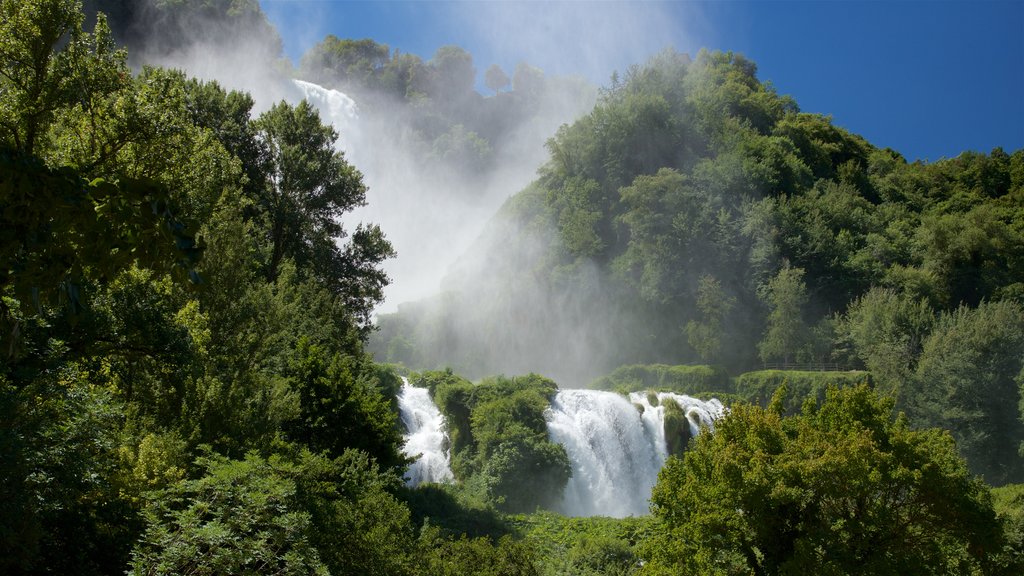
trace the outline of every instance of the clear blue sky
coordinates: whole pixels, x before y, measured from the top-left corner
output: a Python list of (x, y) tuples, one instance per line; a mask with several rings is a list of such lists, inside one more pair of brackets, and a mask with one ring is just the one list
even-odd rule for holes
[(998, 145), (1010, 152), (1024, 147), (1024, 0), (781, 1), (675, 2), (474, 2), (310, 0), (261, 0), (261, 6), (282, 34), (286, 54), (296, 62), (306, 50), (329, 33), (344, 38), (369, 38), (428, 59), (439, 46), (456, 43), (471, 52), (479, 74), (494, 62), (511, 72), (517, 62), (526, 61), (552, 74), (580, 74), (602, 86), (614, 70), (622, 70), (669, 46), (693, 54), (702, 47), (740, 52), (758, 64), (760, 79), (772, 82), (778, 92), (793, 96), (804, 111), (831, 114), (835, 123), (864, 136), (875, 145), (897, 149), (909, 159), (935, 160), (969, 150), (987, 152)]

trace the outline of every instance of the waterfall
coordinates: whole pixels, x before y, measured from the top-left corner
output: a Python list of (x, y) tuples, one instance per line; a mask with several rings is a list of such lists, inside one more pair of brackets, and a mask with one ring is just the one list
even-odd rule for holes
[(454, 479), (449, 465), (448, 446), (448, 438), (444, 425), (444, 418), (430, 396), (429, 390), (411, 386), (404, 377), (403, 384), (398, 400), (401, 420), (407, 431), (404, 440), (403, 453), (416, 460), (410, 465), (405, 476), (408, 485), (413, 486), (426, 482), (449, 482)]
[(353, 151), (351, 145), (353, 141), (358, 139), (359, 133), (358, 116), (358, 109), (354, 100), (347, 95), (339, 91), (323, 87), (316, 84), (300, 80), (293, 79), (292, 83), (298, 88), (305, 100), (318, 109), (324, 122), (333, 125), (341, 136), (338, 141), (338, 145), (345, 153), (350, 155)]
[(688, 421), (691, 434), (698, 434), (701, 425), (711, 426), (713, 421), (723, 413), (722, 404), (716, 400), (706, 402), (679, 394), (659, 393), (657, 406), (652, 404), (646, 394), (634, 393), (627, 398), (617, 393), (588, 390), (562, 390), (555, 395), (548, 417), (549, 438), (565, 447), (571, 462), (573, 475), (566, 487), (560, 512), (573, 516), (589, 516), (598, 515), (618, 517), (642, 515), (648, 512), (648, 501), (659, 471), (669, 454), (665, 434), (665, 400), (670, 398), (678, 404)]

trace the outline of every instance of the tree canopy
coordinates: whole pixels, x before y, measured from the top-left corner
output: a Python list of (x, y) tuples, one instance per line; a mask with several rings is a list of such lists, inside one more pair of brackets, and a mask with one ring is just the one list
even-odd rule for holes
[(653, 558), (643, 573), (658, 574), (682, 571), (715, 574), (787, 574), (809, 571), (820, 574), (923, 574), (992, 573), (991, 561), (1002, 546), (1002, 536), (986, 487), (968, 472), (948, 433), (937, 429), (912, 431), (904, 417), (892, 418), (892, 401), (876, 397), (866, 386), (830, 391), (822, 405), (807, 404), (800, 415), (781, 417), (784, 385), (768, 408), (738, 405), (715, 424), (715, 433), (698, 435), (683, 458), (672, 457), (662, 471), (652, 497), (653, 512), (666, 527), (646, 548)]

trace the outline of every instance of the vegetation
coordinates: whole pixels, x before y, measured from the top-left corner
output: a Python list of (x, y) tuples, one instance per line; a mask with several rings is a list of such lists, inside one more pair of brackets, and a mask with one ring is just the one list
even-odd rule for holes
[[(653, 494), (653, 516), (620, 520), (567, 518), (540, 510), (557, 502), (571, 472), (566, 450), (548, 438), (545, 415), (558, 386), (539, 374), (468, 381), (451, 370), (408, 372), (409, 382), (429, 389), (448, 423), (456, 485), (406, 488), (397, 409), (401, 378), (368, 354), (373, 312), (388, 280), (380, 265), (395, 254), (376, 226), (344, 227), (342, 218), (365, 200), (362, 176), (334, 146), (339, 135), (307, 104), (278, 103), (256, 116), (252, 97), (160, 68), (131, 69), (115, 38), (134, 46), (159, 26), (168, 32), (148, 48), (177, 51), (205, 32), (229, 42), (258, 32), (267, 62), (280, 56), (277, 37), (254, 1), (92, 1), (84, 8), (75, 0), (0, 0), (0, 533), (0, 572), (7, 574), (214, 574), (239, 573), (533, 576), (704, 573), (1019, 574), (1024, 567), (1022, 378), (1024, 374), (1024, 151), (964, 155), (932, 164), (910, 163), (812, 115), (756, 79), (755, 65), (734, 53), (664, 54), (614, 80), (590, 115), (557, 131), (538, 181), (508, 202), (471, 257), (486, 272), (477, 292), (451, 293), (380, 321), (379, 356), (418, 368), (452, 364), (482, 374), (499, 354), (520, 353), (545, 369), (560, 363), (601, 378), (594, 387), (722, 395), (736, 401), (712, 433), (692, 438), (680, 406), (665, 401), (671, 456)], [(474, 167), (551, 90), (571, 90), (524, 63), (510, 76), (493, 66), (486, 76), (494, 97), (476, 95), (473, 57), (459, 47), (442, 47), (428, 63), (368, 40), (326, 39), (303, 59), (301, 74), (346, 89), (388, 91), (416, 118), (425, 158)], [(775, 362), (840, 364), (848, 372), (754, 370)], [(509, 124), (491, 123), (490, 114), (508, 114)]]
[(872, 382), (869, 373), (859, 371), (843, 372), (780, 370), (762, 370), (742, 374), (736, 378), (736, 394), (748, 403), (762, 406), (766, 406), (776, 390), (785, 384), (788, 393), (784, 401), (785, 414), (793, 414), (799, 411), (804, 401), (809, 399), (819, 403), (825, 400), (826, 392), (831, 386), (844, 388)]
[(706, 393), (729, 393), (732, 389), (732, 384), (725, 369), (716, 366), (696, 365), (671, 366), (660, 364), (653, 365), (637, 365), (621, 366), (609, 374), (594, 381), (590, 387), (601, 390), (610, 390), (625, 394), (630, 392), (650, 390), (662, 392), (673, 392), (690, 395), (700, 395)]
[(536, 375), (512, 378), (494, 377), (475, 384), (446, 372), (411, 376), (410, 381), (413, 385), (431, 388), (437, 406), (445, 416), (451, 442), (451, 465), (456, 478), (462, 482), (483, 502), (509, 512), (533, 511), (538, 506), (551, 507), (560, 501), (563, 489), (571, 473), (568, 457), (563, 447), (549, 440), (544, 413), (558, 387), (553, 381)]
[[(828, 117), (800, 112), (795, 101), (756, 79), (756, 65), (737, 54), (702, 52), (694, 59), (668, 50), (606, 89), (591, 114), (561, 129), (549, 143), (550, 157), (536, 182), (508, 202), (465, 261), (477, 267), (447, 294), (381, 318), (370, 348), (383, 355), (401, 348), (401, 359), (414, 368), (448, 363), (473, 376), (526, 365), (550, 375), (594, 379), (621, 366), (717, 364), (734, 376), (762, 368), (802, 369), (824, 365), (847, 372), (870, 371), (873, 383), (919, 426), (951, 429), (971, 469), (995, 485), (1023, 480), (1022, 457), (1013, 453), (1022, 443), (1020, 379), (1024, 350), (1019, 328), (1024, 245), (1024, 152), (967, 153), (931, 164), (909, 163), (893, 150), (881, 149), (832, 124)], [(779, 382), (756, 384), (747, 376), (739, 397), (764, 403)], [(596, 387), (632, 387), (638, 378), (651, 388), (669, 387), (659, 378), (619, 375), (629, 382), (597, 381)], [(794, 374), (793, 392), (820, 396), (825, 386)], [(696, 382), (682, 388), (701, 391)]]
[(699, 435), (683, 458), (672, 457), (663, 469), (651, 500), (655, 516), (665, 525), (644, 546), (651, 559), (643, 573), (659, 575), (682, 572), (740, 574), (782, 574), (803, 571), (826, 574), (913, 574), (994, 573), (993, 560), (1004, 544), (986, 485), (972, 477), (957, 454), (950, 434), (938, 430), (912, 431), (904, 418), (891, 418), (892, 401), (880, 399), (864, 385), (840, 390), (833, 387), (820, 407), (809, 401), (798, 416), (782, 417), (785, 387), (781, 388), (767, 409), (739, 404), (716, 424), (715, 434)]

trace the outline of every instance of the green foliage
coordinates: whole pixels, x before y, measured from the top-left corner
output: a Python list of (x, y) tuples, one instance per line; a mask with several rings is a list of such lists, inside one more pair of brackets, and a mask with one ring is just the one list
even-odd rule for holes
[(855, 353), (871, 373), (880, 391), (893, 396), (902, 404), (901, 388), (911, 377), (925, 340), (935, 321), (934, 312), (924, 299), (915, 301), (906, 295), (887, 289), (875, 289), (869, 291), (851, 303), (838, 328), (843, 340)]
[(311, 526), (310, 515), (297, 508), (295, 482), (277, 461), (266, 461), (254, 454), (239, 462), (211, 456), (197, 463), (206, 474), (198, 480), (184, 480), (155, 495), (147, 512), (147, 530), (133, 553), (131, 574), (252, 574), (270, 571), (286, 574), (329, 574), (310, 542)]
[(420, 538), (420, 547), (424, 550), (422, 570), (422, 575), (458, 576), (469, 574), (485, 576), (538, 576), (538, 572), (531, 549), (527, 545), (514, 541), (510, 536), (503, 536), (496, 543), (485, 537), (470, 539), (463, 535), (461, 538), (443, 538), (435, 530), (425, 530)]
[(1024, 426), (1020, 419), (1021, 386), (1024, 382), (1024, 307), (1016, 303), (1006, 301), (989, 303), (984, 302), (976, 308), (962, 307), (939, 318), (933, 331), (924, 343), (911, 389), (907, 395), (908, 413), (915, 424), (924, 427), (939, 426), (951, 432), (962, 455), (967, 458), (972, 472), (980, 475), (989, 483), (996, 486), (1024, 479), (1024, 463), (1016, 452), (1024, 440)]
[[(299, 339), (286, 375), (292, 379), (292, 388), (298, 394), (300, 411), (297, 420), (285, 424), (284, 428), (291, 438), (319, 452), (323, 451), (332, 456), (339, 456), (348, 448), (358, 448), (375, 455), (382, 466), (388, 468), (402, 465), (406, 461), (396, 450), (401, 444), (397, 414), (384, 390), (379, 387), (371, 372), (361, 365), (361, 359), (336, 353), (330, 354), (304, 337)], [(389, 390), (392, 399), (396, 390)]]
[(764, 338), (758, 345), (759, 355), (763, 361), (780, 360), (787, 364), (796, 357), (796, 353), (804, 344), (807, 327), (803, 319), (803, 309), (807, 302), (806, 287), (803, 282), (804, 270), (797, 268), (791, 268), (787, 265), (765, 286), (765, 298), (771, 310), (767, 319), (768, 325)]
[(904, 418), (892, 419), (892, 401), (878, 398), (866, 385), (842, 390), (832, 388), (819, 409), (809, 405), (800, 415), (784, 418), (775, 412), (748, 405), (736, 405), (716, 425), (716, 433), (699, 436), (683, 458), (671, 458), (662, 471), (652, 497), (653, 510), (663, 526), (645, 546), (645, 573), (691, 572), (725, 574), (776, 574), (810, 571), (820, 574), (926, 574), (989, 573), (994, 556), (1002, 547), (1002, 538), (987, 488), (972, 476), (957, 456), (951, 436), (938, 430), (911, 431)]
[[(159, 269), (187, 274), (198, 280), (192, 268), (202, 251), (169, 207), (164, 189), (152, 182), (124, 180), (109, 182), (99, 179), (87, 183), (74, 169), (48, 169), (36, 157), (0, 152), (0, 192), (5, 200), (3, 211), (3, 247), (0, 251), (0, 289), (20, 303), (21, 312), (30, 315), (45, 306), (64, 306), (73, 315), (78, 314), (84, 306), (81, 290), (88, 277), (107, 281), (135, 262)], [(6, 302), (0, 307), (5, 327), (11, 320), (11, 306)], [(6, 329), (5, 342), (12, 329)]]
[(507, 74), (502, 70), (500, 66), (496, 64), (492, 64), (485, 72), (485, 83), (487, 87), (495, 91), (496, 96), (500, 91), (501, 89), (509, 86), (511, 80)]
[(665, 408), (663, 428), (666, 440), (666, 447), (669, 454), (679, 455), (683, 453), (692, 437), (692, 433), (690, 427), (690, 422), (685, 413), (676, 401), (671, 398), (667, 398), (662, 404)]
[[(167, 70), (145, 69), (133, 77), (100, 17), (92, 34), (82, 33), (78, 3), (61, 0), (0, 2), (0, 54), (8, 65), (0, 77), (0, 221), (4, 226), (0, 256), (0, 414), (7, 425), (0, 434), (1, 572), (115, 574), (128, 568), (132, 543), (138, 541), (133, 566), (137, 572), (181, 573), (192, 567), (212, 573), (261, 572), (276, 566), (284, 571), (365, 574), (412, 574), (407, 554), (414, 539), (408, 509), (393, 496), (400, 488), (396, 400), (399, 378), (373, 365), (362, 349), (366, 317), (387, 278), (377, 267), (391, 249), (376, 227), (357, 228), (346, 246), (335, 247), (337, 209), (362, 202), (361, 176), (332, 151), (333, 135), (309, 109), (279, 108), (257, 123), (250, 118), (252, 98)], [(303, 231), (283, 226), (303, 246), (286, 245), (272, 278), (265, 273), (275, 224), (260, 200), (273, 176), (291, 196), (287, 207), (308, 217)], [(262, 17), (255, 2), (160, 3), (159, 10), (181, 10), (179, 24), (208, 9), (231, 18)], [(320, 198), (317, 178), (333, 170), (343, 184), (346, 200)], [(120, 24), (141, 16), (147, 6), (119, 11)], [(267, 155), (273, 137), (278, 155)], [(298, 437), (307, 445), (285, 445)]]
[(861, 384), (873, 385), (874, 381), (873, 374), (861, 371), (834, 372), (822, 371), (777, 370), (760, 370), (741, 374), (735, 380), (735, 392), (743, 402), (766, 407), (778, 388), (785, 385), (788, 391), (784, 405), (785, 414), (793, 414), (799, 411), (805, 401), (810, 400), (818, 404), (825, 400), (827, 390), (831, 387), (847, 388)]
[(372, 85), (376, 74), (389, 62), (391, 56), (389, 47), (369, 39), (356, 40), (340, 39), (333, 35), (329, 35), (303, 55), (300, 70), (304, 76), (318, 83), (344, 86), (354, 84)]
[(703, 360), (712, 362), (720, 358), (722, 346), (722, 327), (735, 304), (735, 298), (731, 297), (724, 293), (721, 283), (712, 276), (706, 275), (701, 277), (698, 288), (697, 307), (703, 317), (702, 321), (692, 321), (688, 322), (685, 329), (690, 346), (694, 349)]
[(395, 488), (395, 476), (381, 474), (365, 453), (352, 450), (333, 460), (305, 451), (290, 457), (276, 455), (265, 459), (251, 452), (241, 461), (210, 455), (196, 461), (204, 476), (195, 480), (182, 480), (154, 494), (146, 512), (147, 529), (133, 553), (131, 574), (240, 574), (273, 572), (289, 574), (409, 574), (406, 557), (411, 535), (407, 509), (386, 491)]
[(640, 560), (635, 551), (636, 546), (648, 536), (655, 522), (650, 517), (616, 519), (600, 517), (578, 518), (565, 517), (551, 512), (538, 512), (530, 515), (511, 516), (509, 521), (523, 537), (524, 541), (532, 546), (540, 562), (540, 573), (546, 575), (595, 576), (599, 575), (620, 576), (636, 574), (640, 567)]
[(148, 51), (152, 54), (170, 54), (186, 52), (199, 44), (228, 53), (243, 42), (248, 65), (253, 65), (253, 58), (269, 65), (281, 52), (281, 39), (262, 11), (257, 0), (84, 0), (86, 14), (93, 15), (98, 10), (108, 15), (118, 37), (134, 52)]
[(451, 484), (435, 484), (427, 483), (405, 491), (402, 495), (404, 501), (408, 504), (414, 526), (424, 529), (438, 530), (442, 536), (458, 537), (463, 534), (470, 538), (485, 537), (497, 539), (510, 533), (510, 529), (503, 515), (466, 489), (465, 485)]
[(138, 486), (133, 483), (118, 454), (121, 407), (110, 391), (101, 386), (85, 365), (65, 364), (31, 379), (12, 382), (0, 372), (0, 414), (5, 424), (0, 432), (1, 471), (0, 476), (0, 571), (9, 575), (46, 573), (107, 574), (122, 571), (127, 563), (128, 553), (139, 528), (139, 511), (131, 498), (137, 495)]
[(0, 79), (0, 115), (5, 119), (0, 125), (0, 145), (27, 155), (39, 154), (47, 142), (46, 134), (60, 110), (88, 103), (123, 86), (127, 72), (123, 52), (115, 50), (104, 19), (100, 19), (93, 34), (83, 33), (81, 26), (83, 18), (78, 0), (4, 0), (0, 5), (0, 57), (5, 62), (3, 75)]
[(1005, 536), (1005, 546), (997, 561), (1002, 573), (1012, 574), (1024, 569), (1024, 484), (1009, 484), (992, 490), (993, 504), (998, 518), (1003, 525)]
[(724, 369), (718, 366), (698, 365), (684, 365), (674, 366), (659, 364), (635, 365), (621, 366), (611, 373), (596, 380), (589, 386), (594, 389), (615, 391), (624, 394), (637, 391), (649, 390), (694, 395), (717, 392), (730, 392), (734, 389), (732, 383)]
[(424, 382), (432, 388), (435, 402), (445, 416), (451, 442), (452, 466), (454, 474), (485, 502), (506, 511), (529, 511), (538, 506), (551, 506), (560, 500), (562, 491), (571, 473), (568, 458), (563, 447), (549, 441), (544, 413), (557, 389), (555, 382), (534, 374), (513, 378), (495, 377), (473, 384), (447, 372), (426, 374), (410, 379), (412, 383)]

